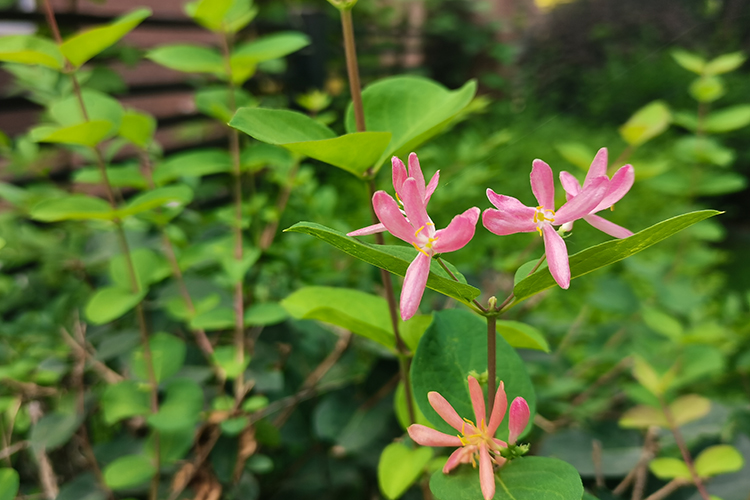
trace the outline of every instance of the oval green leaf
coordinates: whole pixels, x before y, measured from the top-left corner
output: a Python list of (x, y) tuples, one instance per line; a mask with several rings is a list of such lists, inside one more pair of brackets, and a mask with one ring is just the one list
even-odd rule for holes
[(30, 35), (11, 35), (0, 38), (0, 61), (30, 65), (42, 65), (57, 70), (62, 70), (65, 64), (62, 54), (56, 44), (50, 40)]
[(750, 105), (738, 105), (711, 112), (704, 122), (704, 130), (709, 133), (723, 133), (728, 132), (742, 128), (750, 124)]
[(131, 288), (123, 288), (115, 286), (98, 289), (88, 302), (85, 311), (86, 317), (91, 323), (99, 325), (112, 321), (120, 317), (129, 311), (142, 301), (146, 294), (147, 290), (143, 290), (139, 293), (133, 293)]
[(217, 50), (199, 45), (180, 44), (159, 47), (150, 51), (146, 54), (146, 58), (168, 68), (182, 72), (203, 73), (210, 73), (225, 79), (226, 77), (226, 67), (223, 58)]
[(380, 489), (384, 496), (390, 500), (394, 500), (400, 497), (420, 476), (433, 455), (431, 448), (421, 447), (413, 449), (397, 441), (385, 447), (379, 459), (377, 472)]
[(699, 75), (703, 73), (706, 64), (706, 60), (696, 54), (680, 49), (676, 49), (671, 52), (671, 56), (679, 65), (688, 70)]
[(108, 203), (101, 199), (82, 195), (73, 195), (68, 197), (45, 200), (35, 205), (30, 212), (31, 218), (46, 222), (52, 222), (66, 220), (113, 220), (115, 216)]
[(232, 162), (228, 152), (224, 149), (203, 149), (190, 151), (169, 156), (166, 160), (158, 164), (155, 169), (153, 177), (156, 184), (160, 185), (165, 184), (182, 177), (201, 177), (205, 175), (231, 171), (232, 167)]
[(117, 421), (135, 416), (146, 415), (150, 413), (150, 407), (149, 392), (148, 388), (134, 381), (124, 381), (107, 387), (102, 397), (101, 402), (103, 412), (104, 420), (109, 426), (117, 422)]
[(729, 473), (738, 471), (744, 466), (744, 459), (737, 449), (730, 445), (716, 445), (707, 448), (700, 453), (695, 461), (695, 468), (698, 475), (702, 477), (711, 477), (716, 475)]
[(671, 480), (676, 478), (690, 480), (691, 476), (689, 469), (684, 461), (676, 458), (665, 457), (652, 460), (649, 464), (649, 468), (654, 475), (660, 479), (665, 480)]
[[(181, 339), (172, 335), (163, 332), (154, 334), (149, 341), (153, 371), (157, 384), (177, 373), (183, 365), (186, 352), (186, 347), (185, 342)], [(143, 346), (135, 349), (132, 355), (131, 364), (132, 370), (134, 375), (142, 380), (146, 381), (150, 380), (149, 372), (144, 354)]]
[(149, 425), (160, 431), (175, 432), (194, 427), (197, 423), (204, 404), (202, 389), (195, 381), (184, 379), (179, 379), (169, 384), (166, 391), (166, 398), (160, 407), (158, 413), (151, 415), (146, 419)]
[(630, 146), (638, 146), (659, 135), (665, 131), (671, 122), (671, 114), (669, 109), (665, 103), (661, 101), (654, 101), (635, 112), (627, 122), (619, 128), (620, 135)]
[(13, 500), (18, 492), (20, 481), (18, 473), (14, 469), (8, 468), (2, 468), (0, 471), (0, 500)]
[(141, 485), (150, 479), (157, 471), (151, 460), (143, 455), (128, 455), (119, 458), (110, 463), (104, 470), (104, 479), (107, 486), (114, 490), (119, 490)]
[(523, 348), (539, 350), (546, 352), (550, 351), (547, 341), (539, 330), (527, 324), (519, 322), (513, 321), (498, 320), (496, 326), (497, 331), (513, 348)]
[(170, 186), (158, 188), (139, 195), (130, 200), (125, 207), (117, 212), (120, 217), (123, 218), (165, 206), (173, 207), (186, 205), (192, 201), (193, 193), (192, 189), (185, 185)]
[(30, 131), (30, 135), (33, 141), (38, 142), (43, 142), (87, 146), (92, 148), (110, 136), (115, 129), (111, 122), (102, 120), (96, 120), (66, 127), (44, 126), (35, 127)]
[(743, 52), (735, 52), (733, 53), (724, 54), (710, 61), (705, 67), (704, 72), (709, 75), (717, 75), (733, 71), (739, 68), (744, 63), (747, 58)]

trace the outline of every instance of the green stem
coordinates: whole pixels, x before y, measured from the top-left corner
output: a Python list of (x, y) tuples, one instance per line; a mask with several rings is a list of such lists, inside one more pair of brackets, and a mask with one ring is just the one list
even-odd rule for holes
[(363, 133), (366, 129), (358, 64), (353, 26), (351, 9), (340, 10), (344, 43), (345, 55), (348, 75), (357, 131)]

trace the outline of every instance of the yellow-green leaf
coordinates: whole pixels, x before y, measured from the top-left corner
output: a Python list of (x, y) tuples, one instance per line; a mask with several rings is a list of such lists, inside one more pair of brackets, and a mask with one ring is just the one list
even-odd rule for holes
[(619, 128), (620, 135), (626, 142), (632, 146), (638, 146), (663, 133), (668, 127), (671, 122), (671, 114), (669, 109), (663, 101), (655, 101), (645, 106), (637, 111), (624, 125)]

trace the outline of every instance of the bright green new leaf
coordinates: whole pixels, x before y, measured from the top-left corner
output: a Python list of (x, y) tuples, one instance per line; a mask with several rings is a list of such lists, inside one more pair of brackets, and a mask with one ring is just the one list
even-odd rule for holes
[(220, 346), (215, 348), (212, 358), (215, 364), (222, 370), (224, 377), (230, 380), (235, 379), (245, 371), (250, 361), (250, 356), (243, 356), (242, 361), (238, 358), (235, 346)]
[[(411, 376), (413, 395), (421, 411), (434, 427), (443, 432), (455, 435), (456, 431), (439, 416), (429, 403), (427, 394), (434, 390), (445, 397), (461, 417), (475, 419), (466, 377), (471, 374), (481, 380), (487, 369), (487, 325), (482, 318), (469, 311), (458, 309), (447, 309), (433, 313), (433, 321), (421, 339), (411, 366)], [(536, 399), (532, 384), (523, 362), (515, 350), (501, 336), (496, 337), (497, 383), (504, 381), (508, 402), (520, 396), (527, 400), (531, 416), (526, 431), (530, 430), (535, 412)], [(506, 440), (508, 433), (508, 414), (498, 428), (497, 437)]]
[[(148, 184), (137, 163), (132, 163), (127, 165), (117, 166), (108, 166), (106, 169), (108, 179), (111, 186), (116, 187), (124, 187), (135, 188), (140, 190), (147, 189)], [(73, 181), (77, 183), (90, 184), (98, 184), (102, 183), (102, 176), (99, 167), (90, 167), (77, 170), (73, 175)]]
[(204, 404), (203, 392), (200, 386), (196, 382), (186, 379), (178, 379), (170, 383), (166, 390), (166, 399), (160, 406), (158, 413), (146, 417), (149, 425), (160, 431), (174, 432), (193, 427), (197, 424)]
[(87, 146), (92, 148), (110, 136), (116, 130), (114, 126), (111, 122), (102, 120), (96, 120), (66, 127), (46, 126), (34, 127), (30, 132), (31, 139), (36, 142), (43, 142)]
[(668, 481), (676, 478), (690, 480), (691, 476), (689, 469), (684, 461), (676, 458), (669, 458), (665, 457), (652, 460), (649, 464), (649, 468), (654, 475), (660, 479)]
[(89, 89), (82, 90), (82, 98), (86, 112), (85, 116), (81, 108), (80, 102), (76, 96), (67, 97), (53, 103), (50, 107), (49, 111), (50, 115), (59, 125), (66, 126), (76, 125), (90, 121), (95, 121), (104, 120), (109, 122), (117, 129), (119, 129), (125, 112), (120, 103), (115, 99), (103, 93)]
[(671, 52), (671, 55), (678, 64), (684, 68), (699, 75), (704, 73), (706, 62), (703, 58), (695, 54), (682, 49), (676, 49)]
[(283, 146), (292, 151), (330, 164), (343, 169), (359, 177), (365, 174), (368, 169), (374, 165), (381, 152), (385, 149), (391, 138), (391, 134), (386, 132), (362, 132), (349, 134), (335, 138), (321, 141), (284, 144)]
[[(369, 132), (389, 132), (393, 135), (388, 146), (374, 164), (375, 172), (393, 155), (404, 157), (414, 150), (420, 145), (444, 130), (457, 115), (468, 106), (476, 93), (476, 82), (470, 81), (458, 90), (452, 91), (426, 78), (410, 76), (400, 76), (380, 80), (367, 87), (362, 94), (366, 126)], [(351, 105), (347, 111), (346, 130), (353, 133), (356, 129), (353, 109)]]
[[(130, 252), (130, 260), (133, 266), (139, 287), (144, 287), (148, 288), (151, 284), (156, 283), (164, 279), (170, 275), (172, 271), (166, 259), (155, 252), (147, 248), (139, 248)], [(109, 263), (109, 272), (113, 282), (120, 287), (126, 289), (132, 286), (130, 270), (127, 255), (121, 254), (112, 258)]]
[(71, 195), (61, 198), (55, 198), (42, 201), (37, 204), (31, 209), (30, 214), (31, 218), (46, 222), (52, 222), (66, 220), (113, 220), (115, 216), (108, 203), (101, 199), (84, 195)]
[[(330, 228), (312, 222), (300, 222), (284, 231), (298, 232), (312, 235), (338, 248), (349, 255), (400, 276), (405, 276), (406, 270), (416, 254), (416, 250), (404, 247), (384, 245), (373, 245), (362, 242)], [(433, 260), (426, 286), (445, 295), (454, 298), (467, 305), (479, 295), (480, 291), (472, 286), (453, 281), (437, 262)], [(409, 257), (404, 257), (408, 253)]]
[(244, 107), (253, 107), (257, 106), (258, 102), (252, 95), (243, 89), (239, 88), (234, 89), (233, 93), (234, 101), (234, 106), (232, 106), (231, 93), (232, 91), (223, 87), (217, 88), (208, 88), (198, 90), (195, 95), (195, 101), (196, 107), (200, 112), (217, 119), (224, 123), (228, 123), (231, 119), (236, 109)]
[(14, 500), (18, 492), (20, 481), (18, 473), (14, 469), (8, 468), (0, 468), (0, 500)]
[(707, 63), (704, 69), (704, 73), (710, 75), (717, 75), (733, 71), (740, 67), (744, 63), (747, 58), (742, 52), (735, 52), (721, 55)]
[(316, 286), (300, 288), (280, 303), (291, 316), (297, 319), (314, 319), (339, 326), (357, 334), (379, 343), (391, 349), (396, 346), (387, 303), (383, 298), (353, 289)]
[(689, 92), (693, 98), (702, 103), (709, 103), (717, 100), (724, 95), (726, 91), (722, 81), (719, 77), (713, 76), (703, 76), (693, 81), (689, 88)]
[(664, 375), (659, 375), (649, 363), (639, 356), (635, 356), (633, 363), (633, 374), (640, 384), (653, 394), (657, 396), (663, 395), (669, 387), (669, 383), (673, 378), (673, 372), (669, 372)]
[(143, 290), (139, 293), (134, 293), (130, 288), (112, 287), (106, 287), (98, 290), (90, 299), (86, 307), (85, 312), (87, 319), (92, 323), (98, 325), (110, 322), (120, 317), (129, 311), (142, 301), (148, 290)]
[(703, 129), (709, 133), (723, 133), (728, 132), (742, 128), (750, 124), (750, 105), (738, 105), (711, 112), (705, 120)]
[[(655, 244), (698, 222), (722, 213), (714, 210), (702, 210), (681, 215), (658, 223), (627, 238), (609, 241), (589, 248), (571, 256), (569, 260), (572, 279), (589, 273), (595, 270), (617, 262), (642, 251)], [(514, 288), (515, 299), (513, 305), (518, 303), (540, 292), (556, 285), (548, 269), (541, 269), (519, 282)]]
[(199, 24), (212, 31), (217, 32), (221, 32), (224, 18), (231, 6), (234, 0), (198, 0), (188, 3), (184, 6), (185, 12)]
[(497, 320), (496, 326), (496, 330), (513, 348), (523, 348), (539, 350), (546, 352), (550, 351), (548, 343), (541, 332), (537, 329), (527, 324), (515, 321)]
[(580, 143), (557, 143), (555, 148), (565, 160), (587, 172), (595, 155), (595, 151)]
[(118, 215), (123, 218), (165, 206), (171, 208), (187, 205), (192, 201), (193, 194), (192, 189), (185, 185), (176, 185), (172, 186), (162, 187), (140, 194), (129, 201), (124, 208), (118, 210)]
[(744, 463), (744, 459), (737, 449), (730, 445), (714, 445), (702, 451), (695, 460), (695, 467), (697, 474), (703, 478), (711, 477), (717, 475), (735, 472), (743, 468)]
[(235, 318), (234, 311), (230, 308), (221, 307), (198, 314), (189, 322), (192, 329), (202, 329), (212, 331), (229, 329), (235, 327)]
[[(183, 340), (173, 335), (162, 333), (153, 334), (149, 340), (149, 344), (151, 355), (151, 362), (156, 382), (158, 383), (174, 375), (181, 369), (184, 362), (186, 351), (186, 346)], [(142, 346), (133, 351), (131, 361), (131, 367), (134, 375), (144, 381), (150, 381), (150, 371), (148, 367), (143, 347)]]
[(153, 174), (154, 182), (158, 185), (162, 185), (168, 183), (181, 177), (200, 177), (212, 174), (231, 171), (232, 167), (232, 162), (228, 152), (224, 149), (202, 149), (189, 151), (169, 156), (166, 160), (158, 164), (155, 169)]
[[(573, 466), (561, 460), (545, 457), (530, 456), (517, 459), (506, 465), (495, 474), (496, 491), (493, 500), (579, 500), (583, 497), (584, 491), (580, 476)], [(449, 474), (444, 474), (439, 470), (433, 473), (430, 479), (430, 489), (437, 500), (479, 500), (483, 498), (477, 471), (469, 465), (463, 465)]]
[(121, 125), (119, 131), (119, 135), (124, 138), (143, 149), (147, 148), (153, 139), (157, 124), (155, 118), (148, 114), (133, 110), (129, 110), (123, 115)]
[(257, 65), (262, 62), (283, 57), (299, 50), (310, 44), (310, 39), (304, 34), (297, 32), (279, 32), (240, 45), (232, 52), (231, 59), (233, 78), (235, 84), (241, 84), (254, 75)]
[(126, 455), (115, 460), (106, 466), (103, 472), (106, 485), (113, 490), (125, 489), (141, 485), (147, 482), (157, 471), (150, 458), (142, 455)]
[(148, 388), (134, 381), (125, 381), (108, 386), (102, 396), (101, 403), (104, 420), (110, 426), (120, 420), (136, 416), (146, 415), (150, 413), (150, 398)]
[(151, 10), (147, 8), (140, 8), (121, 17), (109, 24), (80, 32), (66, 39), (60, 47), (61, 52), (75, 67), (79, 67), (93, 57), (114, 44), (141, 23), (145, 19), (151, 15)]
[(5, 62), (17, 63), (31, 65), (39, 64), (57, 70), (63, 70), (65, 63), (62, 54), (56, 44), (50, 40), (30, 35), (11, 35), (0, 38), (0, 61)]
[(382, 452), (378, 464), (378, 483), (381, 491), (387, 499), (394, 500), (400, 497), (421, 475), (433, 455), (432, 448), (422, 447), (413, 449), (399, 442), (395, 442), (385, 447)]
[(636, 111), (626, 123), (619, 128), (620, 135), (630, 146), (638, 146), (663, 133), (668, 127), (671, 122), (671, 114), (669, 109), (663, 101), (654, 101)]
[(146, 58), (168, 68), (179, 71), (197, 73), (211, 73), (226, 80), (226, 66), (221, 55), (217, 50), (203, 46), (184, 44), (178, 45), (170, 45), (159, 47), (150, 51), (146, 54)]
[(244, 319), (245, 326), (267, 326), (280, 323), (288, 318), (288, 314), (286, 309), (281, 304), (273, 302), (263, 303), (254, 304), (245, 310)]

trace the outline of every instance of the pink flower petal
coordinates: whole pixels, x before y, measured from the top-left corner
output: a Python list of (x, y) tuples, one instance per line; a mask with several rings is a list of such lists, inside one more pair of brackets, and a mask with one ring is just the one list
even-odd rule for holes
[(518, 200), (512, 197), (502, 195), (498, 195), (490, 189), (487, 189), (487, 195), (489, 200), (497, 209), (488, 209), (483, 212), (482, 217), (483, 224), (487, 229), (495, 234), (502, 235), (514, 234), (520, 232), (531, 232), (536, 231), (536, 224), (533, 220), (535, 212), (534, 208), (528, 207), (524, 205)]
[(405, 321), (411, 318), (417, 311), (424, 292), (429, 273), (431, 257), (420, 252), (408, 267), (403, 284), (400, 301), (400, 310), (402, 319)]
[(592, 180), (590, 186), (583, 189), (579, 194), (569, 201), (564, 204), (556, 213), (554, 217), (554, 225), (559, 225), (579, 219), (589, 214), (599, 204), (606, 193), (609, 185), (609, 180), (605, 175)]
[(445, 475), (462, 463), (471, 463), (472, 447), (460, 447), (453, 452), (449, 457), (444, 466), (442, 471)]
[(412, 424), (407, 430), (411, 439), (422, 446), (445, 447), (458, 447), (462, 446), (462, 442), (458, 436), (445, 434), (434, 429), (418, 424)]
[(405, 219), (396, 202), (392, 197), (383, 191), (377, 191), (373, 197), (373, 208), (378, 218), (390, 233), (398, 238), (410, 243), (415, 242), (414, 231), (415, 231), (411, 224)]
[(623, 198), (631, 188), (634, 183), (635, 174), (632, 165), (625, 165), (614, 174), (610, 181), (608, 190), (605, 196), (593, 211), (596, 212), (609, 208)]
[(560, 180), (564, 190), (565, 190), (568, 200), (576, 196), (580, 193), (581, 187), (579, 181), (571, 174), (563, 170), (560, 174)]
[(549, 269), (552, 276), (561, 288), (566, 289), (569, 287), (571, 278), (567, 249), (564, 241), (551, 225), (543, 225), (543, 231), (545, 250)]
[(584, 188), (588, 187), (593, 180), (598, 177), (607, 175), (608, 159), (607, 147), (599, 149), (592, 162), (587, 173), (584, 183)]
[(386, 231), (387, 230), (382, 223), (372, 225), (347, 233), (347, 236), (361, 236), (374, 234)]
[(507, 397), (504, 388), (504, 382), (501, 381), (497, 389), (494, 401), (494, 405), (491, 411), (490, 420), (488, 426), (488, 433), (490, 436), (494, 436), (505, 415), (507, 408)]
[(478, 218), (480, 212), (478, 208), (474, 207), (461, 214), (454, 217), (448, 227), (437, 231), (435, 235), (436, 240), (433, 246), (434, 252), (441, 253), (452, 252), (464, 247), (473, 237), (475, 233), (475, 228)]
[(494, 468), (488, 451), (485, 443), (481, 443), (479, 451), (479, 465), (480, 485), (483, 496), (485, 500), (490, 500), (494, 497), (496, 485), (495, 484)]
[[(496, 444), (502, 448), (507, 448), (508, 444), (506, 442), (496, 438), (493, 438), (493, 440)], [(495, 460), (500, 466), (505, 461), (506, 460), (501, 457), (497, 456), (496, 455)], [(501, 459), (503, 462), (500, 462)]]
[(459, 432), (462, 432), (465, 422), (445, 398), (437, 392), (433, 391), (428, 393), (428, 400), (433, 409), (450, 425)]
[[(410, 177), (405, 180), (402, 187), (402, 201), (406, 215), (415, 231), (432, 223), (427, 214), (424, 203), (424, 197), (419, 191), (418, 181)], [(413, 236), (416, 240), (416, 235)]]
[(527, 403), (523, 397), (516, 397), (510, 405), (509, 420), (509, 433), (508, 442), (513, 445), (525, 429), (528, 423), (530, 416), (530, 411)]
[(431, 197), (438, 185), (439, 179), (439, 169), (433, 176), (430, 181), (426, 188), (424, 203), (426, 207)]
[(537, 159), (533, 161), (530, 177), (532, 190), (539, 204), (548, 210), (554, 210), (554, 194), (555, 192), (553, 174), (552, 170), (547, 163), (541, 160)]
[(486, 414), (484, 396), (483, 392), (477, 380), (473, 376), (468, 376), (468, 385), (473, 408), (475, 416), (475, 420), (477, 427), (481, 429), (481, 422), (486, 420)]
[(422, 171), (420, 165), (418, 158), (416, 153), (411, 152), (408, 159), (409, 167), (409, 176), (415, 179), (416, 181), (421, 200), (425, 200), (426, 195), (425, 190), (425, 179)]
[(633, 232), (627, 229), (609, 221), (599, 216), (591, 214), (583, 218), (594, 227), (607, 234), (616, 238), (622, 239), (633, 235)]
[(403, 162), (397, 157), (393, 155), (392, 160), (392, 176), (394, 189), (397, 194), (401, 197), (401, 190), (403, 183), (408, 176), (406, 168)]

